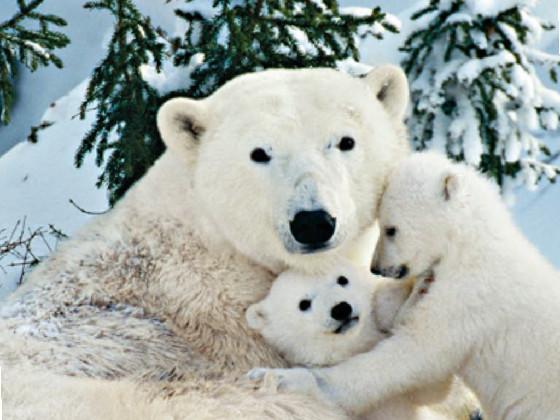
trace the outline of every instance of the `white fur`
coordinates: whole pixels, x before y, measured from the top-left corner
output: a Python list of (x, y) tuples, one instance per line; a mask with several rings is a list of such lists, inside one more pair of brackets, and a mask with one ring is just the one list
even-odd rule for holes
[[(406, 301), (412, 298), (413, 282), (398, 282), (371, 275), (367, 269), (359, 269), (346, 265), (329, 274), (319, 277), (302, 275), (292, 271), (283, 272), (274, 283), (267, 297), (260, 302), (249, 307), (246, 315), (249, 326), (256, 330), (292, 364), (308, 367), (319, 367), (332, 366), (353, 356), (370, 350), (388, 335), (380, 330), (392, 329), (393, 321)], [(448, 418), (419, 404), (433, 404), (447, 397), (449, 380), (427, 392), (397, 396), (383, 402), (367, 413), (367, 420), (431, 420)], [(321, 393), (313, 376), (308, 369), (273, 370), (257, 368), (248, 373), (251, 379), (274, 383), (281, 390), (292, 381), (311, 389), (316, 388), (315, 396), (320, 397)], [(356, 319), (349, 329), (336, 333), (342, 323), (332, 318), (331, 313), (332, 307), (343, 301), (352, 307), (351, 317)], [(299, 307), (301, 300), (311, 300), (311, 306), (303, 312)], [(339, 285), (337, 280), (342, 276), (349, 281), (346, 285)]]
[[(380, 66), (364, 79), (354, 79), (333, 70), (317, 69), (302, 71), (275, 70), (243, 76), (229, 83), (209, 98), (198, 101), (182, 98), (171, 100), (162, 107), (158, 120), (164, 141), (193, 168), (191, 174), (195, 198), (204, 223), (205, 235), (217, 242), (227, 242), (252, 259), (276, 271), (290, 267), (301, 267), (307, 271), (323, 270), (328, 253), (338, 255), (341, 247), (350, 247), (353, 241), (374, 224), (376, 207), (382, 191), (384, 178), (393, 165), (395, 156), (405, 156), (407, 148), (401, 123), (409, 92), (402, 71), (392, 66)], [(290, 234), (289, 223), (298, 211), (324, 209), (336, 218), (336, 233), (327, 246), (333, 251), (308, 255)], [(270, 164), (258, 164), (248, 159), (254, 148), (263, 148), (271, 157)], [(352, 136), (357, 143), (353, 151), (342, 152), (336, 147), (343, 136)], [(198, 128), (201, 140), (194, 139), (182, 128), (181, 119)], [(383, 103), (375, 99), (378, 92), (383, 92)], [(200, 164), (192, 165), (194, 158)], [(370, 159), (375, 159), (375, 169)]]
[(411, 275), (433, 270), (436, 280), (428, 295), (415, 306), (392, 337), (382, 342), (371, 352), (357, 356), (337, 366), (313, 372), (320, 382), (322, 392), (348, 409), (360, 412), (386, 397), (435, 381), (455, 371), (477, 394), (489, 418), (498, 420), (529, 419), (551, 420), (560, 418), (558, 391), (560, 387), (560, 357), (558, 351), (560, 340), (560, 276), (516, 228), (496, 189), (490, 182), (467, 167), (453, 164), (438, 155), (428, 153), (413, 156), (402, 162), (388, 185), (380, 210), (381, 235), (387, 227), (396, 226), (397, 234), (381, 241), (376, 264), (385, 271), (406, 264)]
[[(291, 394), (260, 393), (237, 383), (236, 378), (255, 365), (286, 367), (286, 361), (245, 324), (245, 308), (264, 297), (276, 273), (286, 268), (317, 272), (330, 269), (344, 254), (367, 255), (358, 245), (373, 227), (375, 213), (387, 175), (408, 150), (402, 121), (407, 95), (402, 70), (383, 65), (361, 80), (328, 69), (274, 70), (238, 77), (204, 100), (172, 99), (161, 108), (157, 121), (168, 150), (110, 213), (99, 217), (63, 245), (31, 274), (24, 285), (4, 306), (0, 315), (1, 366), (16, 371), (29, 363), (36, 374), (32, 381), (36, 399), (8, 391), (4, 404), (6, 417), (33, 418), (58, 406), (51, 418), (95, 418), (95, 405), (85, 404), (81, 415), (66, 409), (74, 398), (59, 389), (96, 390), (101, 402), (114, 401), (115, 413), (137, 404), (139, 394), (128, 388), (132, 382), (166, 396), (190, 418), (222, 418), (229, 413), (238, 418), (344, 418), (342, 413), (310, 398)], [(303, 254), (289, 237), (288, 222), (296, 210), (322, 206), (337, 218), (337, 230), (328, 251)], [(248, 157), (255, 146), (267, 149), (273, 158), (269, 165), (256, 164)], [(354, 136), (356, 149), (344, 153), (335, 146), (343, 135)], [(14, 375), (13, 382), (3, 384), (4, 389), (28, 387)], [(160, 404), (158, 418), (172, 415)], [(59, 377), (62, 387), (50, 386)]]

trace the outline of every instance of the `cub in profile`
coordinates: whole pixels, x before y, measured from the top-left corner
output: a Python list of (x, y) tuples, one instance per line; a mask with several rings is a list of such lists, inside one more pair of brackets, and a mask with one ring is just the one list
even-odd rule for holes
[(499, 420), (552, 420), (560, 418), (558, 395), (560, 381), (560, 275), (540, 254), (518, 230), (494, 185), (470, 168), (452, 163), (442, 156), (432, 153), (424, 153), (405, 158), (390, 177), (380, 208), (381, 237), (374, 262), (375, 271), (399, 277), (416, 276), (432, 271), (435, 281), (428, 294), (411, 307), (406, 316), (393, 330), (393, 335), (368, 352), (355, 356), (333, 367), (306, 370), (312, 380), (300, 381), (301, 372), (282, 371), (285, 389), (324, 395), (349, 411), (360, 414), (386, 399), (443, 379), (455, 372), (477, 395), (488, 418)]
[[(433, 272), (436, 280), (428, 295), (411, 312), (408, 322), (397, 331), (381, 352), (373, 351), (366, 362), (370, 369), (385, 365), (384, 379), (369, 385), (370, 397), (381, 398), (391, 389), (401, 390), (435, 380), (455, 371), (473, 389), (489, 419), (560, 419), (558, 392), (560, 385), (560, 275), (516, 227), (494, 184), (467, 166), (452, 163), (437, 153), (421, 153), (406, 158), (390, 178), (380, 209), (380, 225), (384, 234), (379, 244), (374, 263), (375, 268), (386, 275), (401, 273), (412, 276), (429, 271)], [(408, 363), (391, 364), (389, 353), (397, 347), (411, 356)]]
[[(378, 343), (387, 337), (396, 317), (406, 316), (399, 310), (408, 299), (407, 306), (416, 299), (410, 295), (416, 295), (418, 287), (413, 287), (413, 281), (400, 282), (371, 275), (367, 269), (360, 270), (352, 267), (343, 267), (334, 274), (321, 277), (305, 276), (292, 271), (285, 272), (276, 279), (267, 297), (247, 310), (246, 316), (249, 326), (259, 332), (267, 342), (277, 348), (290, 363), (310, 367), (330, 366), (372, 349)], [(443, 420), (447, 418), (422, 405), (441, 401), (447, 394), (449, 381), (425, 391), (398, 396), (384, 402), (367, 413), (368, 420)], [(263, 376), (268, 370), (256, 368), (248, 374), (255, 379)], [(273, 379), (281, 390), (283, 386), (282, 372), (277, 370)], [(309, 379), (304, 370), (290, 369), (290, 372), (300, 372), (304, 375), (298, 379), (304, 382)]]

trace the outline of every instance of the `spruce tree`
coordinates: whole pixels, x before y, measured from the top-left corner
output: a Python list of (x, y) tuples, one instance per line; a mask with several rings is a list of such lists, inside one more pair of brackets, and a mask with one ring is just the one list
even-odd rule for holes
[[(110, 12), (115, 19), (114, 31), (108, 46), (108, 54), (94, 70), (80, 112), (81, 119), (85, 118), (89, 106), (96, 110), (96, 121), (83, 140), (75, 156), (75, 163), (80, 168), (86, 155), (95, 149), (96, 153), (96, 164), (100, 166), (105, 165), (97, 183), (98, 187), (104, 184), (108, 186), (110, 204), (114, 203), (135, 181), (141, 177), (163, 150), (163, 145), (159, 136), (155, 122), (155, 117), (159, 104), (159, 97), (156, 91), (143, 80), (140, 70), (141, 65), (154, 62), (157, 68), (161, 68), (165, 46), (148, 18), (142, 15), (135, 6), (132, 0), (100, 0), (85, 3), (85, 7), (89, 9), (103, 10)], [(106, 153), (110, 154), (105, 163)]]
[[(76, 165), (81, 165), (86, 155), (95, 149), (97, 165), (104, 166), (97, 185), (108, 185), (112, 205), (135, 181), (139, 179), (164, 150), (156, 125), (156, 112), (165, 99), (180, 95), (199, 98), (210, 94), (227, 81), (240, 74), (273, 67), (296, 68), (316, 66), (335, 67), (338, 60), (359, 57), (357, 46), (360, 37), (371, 36), (380, 37), (384, 30), (397, 31), (380, 9), (355, 8), (351, 11), (338, 8), (336, 0), (213, 0), (216, 13), (209, 18), (196, 11), (175, 10), (177, 15), (189, 23), (185, 35), (167, 42), (165, 34), (151, 26), (149, 19), (142, 16), (134, 6), (133, 0), (100, 0), (87, 3), (86, 8), (107, 10), (116, 18), (115, 29), (106, 58), (94, 71), (81, 112), (83, 118), (89, 106), (97, 111), (96, 122), (83, 141), (76, 155)], [(176, 66), (185, 67), (185, 72), (192, 70), (190, 84), (161, 97), (142, 77), (141, 66), (153, 64), (159, 70), (164, 60), (172, 60)]]
[(188, 65), (194, 57), (204, 57), (204, 62), (191, 73), (192, 83), (187, 92), (190, 97), (200, 97), (208, 95), (227, 81), (240, 74), (271, 68), (335, 67), (338, 61), (349, 58), (359, 60), (358, 39), (370, 35), (380, 38), (385, 29), (396, 33), (397, 29), (379, 8), (339, 8), (337, 0), (243, 0), (239, 1), (223, 0), (214, 0), (213, 5), (217, 10), (216, 14), (208, 18), (197, 12), (176, 11), (177, 15), (188, 22), (188, 29), (183, 40), (176, 40), (175, 65)]
[(52, 29), (52, 26), (61, 27), (66, 25), (66, 21), (58, 16), (41, 13), (38, 9), (45, 0), (17, 0), (18, 12), (5, 22), (0, 23), (0, 123), (7, 125), (10, 120), (10, 111), (14, 100), (15, 92), (14, 84), (18, 68), (20, 63), (32, 71), (36, 70), (40, 67), (52, 64), (59, 68), (63, 66), (62, 60), (53, 52), (57, 49), (64, 48), (71, 41), (62, 33)]
[(560, 169), (549, 162), (550, 151), (544, 139), (548, 133), (558, 130), (560, 114), (560, 95), (557, 91), (546, 88), (538, 77), (536, 67), (542, 66), (549, 71), (551, 79), (556, 82), (556, 68), (560, 59), (531, 47), (539, 39), (542, 31), (553, 28), (532, 15), (526, 1), (507, 2), (474, 0), (431, 0), (430, 4), (413, 15), (412, 19), (423, 18), (427, 23), (409, 36), (402, 49), (406, 54), (403, 65), (410, 78), (413, 107), (409, 125), (413, 143), (417, 149), (432, 148), (445, 152), (453, 159), (466, 162), (486, 173), (502, 187), (509, 188), (522, 182), (529, 188), (534, 188), (542, 177), (554, 181)]

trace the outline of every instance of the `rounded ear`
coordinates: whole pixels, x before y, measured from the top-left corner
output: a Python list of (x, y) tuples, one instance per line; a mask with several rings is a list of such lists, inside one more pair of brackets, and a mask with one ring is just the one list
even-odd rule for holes
[(442, 189), (442, 194), (445, 200), (448, 201), (455, 197), (460, 187), (460, 183), (459, 178), (457, 174), (450, 172), (446, 172), (442, 179), (442, 184), (441, 191)]
[(168, 148), (183, 154), (195, 151), (199, 143), (200, 138), (206, 129), (207, 117), (208, 114), (206, 104), (201, 100), (196, 100), (178, 97), (170, 100), (164, 103), (158, 111), (157, 120), (158, 129), (164, 142)]
[(252, 304), (247, 310), (246, 313), (246, 319), (249, 327), (257, 331), (262, 331), (266, 324), (268, 319), (263, 303)]
[(408, 82), (405, 74), (401, 68), (393, 65), (386, 64), (376, 67), (365, 76), (365, 80), (376, 97), (381, 103), (390, 115), (400, 120), (403, 119), (409, 100), (409, 91)]

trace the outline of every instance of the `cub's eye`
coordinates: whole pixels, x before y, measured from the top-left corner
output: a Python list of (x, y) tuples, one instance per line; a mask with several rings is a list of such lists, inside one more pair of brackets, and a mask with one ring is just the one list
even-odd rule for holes
[(302, 311), (307, 311), (311, 306), (311, 300), (306, 299), (299, 301), (299, 309)]
[(339, 141), (338, 148), (342, 151), (349, 151), (353, 149), (355, 145), (355, 141), (352, 137), (346, 136)]
[(267, 163), (271, 160), (271, 156), (267, 154), (265, 150), (261, 148), (255, 148), (251, 153), (250, 157), (254, 162), (261, 163)]
[(396, 235), (397, 231), (396, 227), (388, 227), (385, 229), (385, 233), (387, 237), (394, 237)]
[(349, 282), (349, 280), (344, 276), (339, 276), (337, 280), (337, 284), (341, 286), (346, 286)]

